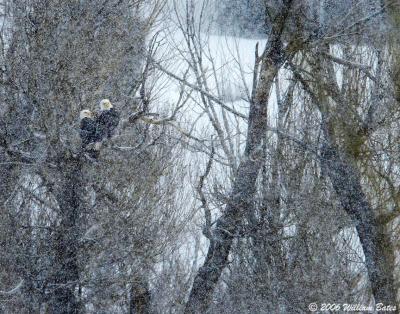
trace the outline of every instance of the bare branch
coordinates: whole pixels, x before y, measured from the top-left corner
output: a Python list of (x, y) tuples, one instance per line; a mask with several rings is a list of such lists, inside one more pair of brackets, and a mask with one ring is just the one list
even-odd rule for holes
[(199, 92), (225, 109), (231, 113), (245, 120), (249, 119), (245, 115), (238, 112), (224, 104), (222, 101), (215, 96), (203, 90), (195, 85), (190, 83), (169, 71), (162, 66), (157, 62), (153, 60), (153, 62), (154, 66), (169, 76), (180, 82), (185, 85)]
[(13, 288), (11, 290), (5, 291), (0, 290), (0, 294), (7, 295), (12, 295), (18, 292), (22, 287), (24, 283), (24, 279), (21, 279), (19, 283)]
[(197, 191), (200, 197), (200, 200), (202, 204), (202, 208), (204, 209), (205, 221), (205, 225), (203, 229), (203, 232), (206, 237), (210, 240), (210, 245), (213, 245), (213, 241), (211, 233), (211, 212), (207, 202), (207, 200), (204, 194), (203, 190), (204, 182), (211, 170), (214, 154), (215, 150), (213, 144), (211, 148), (211, 153), (208, 160), (204, 174), (200, 176), (199, 182), (197, 187)]

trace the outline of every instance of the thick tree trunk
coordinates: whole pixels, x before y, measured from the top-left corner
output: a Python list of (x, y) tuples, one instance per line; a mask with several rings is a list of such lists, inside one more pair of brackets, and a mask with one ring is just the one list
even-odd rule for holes
[(0, 210), (3, 214), (7, 211), (3, 208), (7, 208), (7, 202), (12, 193), (16, 180), (13, 174), (14, 170), (14, 165), (8, 164), (9, 160), (0, 150), (0, 180), (1, 184), (0, 185)]
[(131, 287), (129, 310), (129, 314), (147, 314), (151, 313), (151, 294), (148, 283), (147, 279), (143, 276), (138, 276), (135, 280)]
[(82, 161), (77, 159), (72, 159), (67, 161), (62, 165), (63, 177), (62, 184), (60, 192), (57, 197), (60, 209), (60, 224), (55, 232), (54, 243), (55, 256), (53, 269), (57, 272), (54, 275), (54, 283), (55, 287), (50, 304), (51, 313), (81, 313), (79, 301), (76, 295), (76, 289), (79, 282), (78, 253), (79, 227), (78, 220), (82, 211), (82, 200), (81, 195), (83, 186), (81, 177)]
[[(323, 170), (330, 180), (343, 208), (349, 215), (355, 224), (356, 229), (364, 252), (366, 266), (369, 277), (373, 295), (376, 303), (382, 303), (385, 305), (396, 305), (396, 290), (394, 286), (394, 264), (395, 258), (389, 234), (387, 232), (385, 223), (378, 220), (362, 189), (360, 172), (355, 165), (355, 161), (347, 153), (342, 151), (335, 143), (334, 130), (334, 126), (327, 106), (323, 106), (317, 96), (295, 68), (294, 67), (293, 72), (313, 101), (319, 108), (322, 118), (322, 127), (325, 138), (325, 142), (321, 150), (321, 165)], [(328, 64), (331, 72), (332, 73), (332, 66)], [(334, 82), (332, 74), (330, 79)]]
[(285, 1), (272, 29), (267, 46), (263, 55), (260, 76), (255, 96), (250, 106), (249, 119), (246, 146), (244, 156), (238, 168), (230, 198), (223, 214), (217, 221), (213, 233), (213, 245), (210, 245), (204, 264), (200, 268), (194, 280), (193, 286), (184, 313), (205, 313), (209, 307), (212, 300), (212, 296), (221, 274), (227, 263), (228, 256), (239, 225), (245, 213), (252, 206), (254, 194), (256, 190), (256, 180), (262, 164), (262, 142), (265, 137), (267, 124), (267, 104), (271, 87), (280, 67), (284, 62), (281, 37), (291, 6), (292, 0)]
[(213, 292), (224, 267), (226, 266), (228, 254), (229, 254), (236, 231), (245, 211), (251, 206), (252, 200), (252, 195), (254, 195), (255, 183), (260, 166), (260, 162), (250, 158), (246, 158), (246, 160), (242, 161), (239, 168), (232, 195), (223, 215), (217, 221), (213, 234), (213, 238), (214, 246), (209, 247), (206, 259), (203, 265), (199, 270), (195, 278), (191, 292), (185, 311), (187, 313), (205, 313), (210, 304)]
[(328, 175), (344, 209), (349, 215), (355, 223), (356, 229), (358, 233), (365, 257), (365, 262), (369, 277), (373, 294), (376, 303), (382, 303), (385, 305), (396, 305), (395, 290), (393, 276), (394, 258), (389, 236), (386, 232), (385, 226), (379, 222), (362, 189), (359, 171), (353, 165), (350, 160), (346, 160), (345, 156), (339, 152), (339, 148), (328, 139), (322, 149), (321, 158), (321, 163), (326, 174)]

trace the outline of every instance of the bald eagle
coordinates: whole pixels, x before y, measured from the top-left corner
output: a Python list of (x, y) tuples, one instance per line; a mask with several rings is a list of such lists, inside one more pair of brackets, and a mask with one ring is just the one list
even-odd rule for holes
[(114, 131), (118, 125), (120, 120), (120, 114), (114, 109), (112, 103), (107, 99), (103, 99), (100, 103), (100, 112), (96, 120), (99, 132), (101, 138), (106, 138), (104, 137), (111, 138)]
[(80, 135), (82, 143), (82, 149), (86, 149), (89, 144), (94, 143), (94, 148), (87, 150), (91, 157), (98, 158), (98, 152), (99, 148), (98, 144), (101, 140), (101, 136), (99, 134), (98, 127), (97, 123), (94, 118), (94, 114), (89, 110), (85, 109), (80, 112)]

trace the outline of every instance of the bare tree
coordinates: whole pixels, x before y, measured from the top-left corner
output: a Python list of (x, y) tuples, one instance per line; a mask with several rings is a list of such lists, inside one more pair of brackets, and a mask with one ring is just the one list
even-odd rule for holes
[(229, 253), (241, 219), (247, 210), (251, 210), (253, 197), (256, 190), (256, 180), (262, 164), (262, 142), (266, 131), (267, 119), (267, 105), (269, 93), (275, 78), (280, 68), (287, 58), (291, 58), (294, 52), (292, 47), (293, 41), (284, 48), (282, 35), (292, 7), (292, 1), (284, 1), (280, 10), (277, 14), (274, 21), (268, 42), (260, 58), (261, 65), (258, 80), (254, 82), (255, 93), (250, 106), (248, 128), (245, 152), (237, 171), (231, 195), (223, 215), (217, 220), (213, 232), (213, 245), (209, 247), (204, 265), (200, 268), (194, 281), (192, 289), (185, 311), (187, 313), (205, 312), (210, 305), (213, 292), (223, 269), (226, 265)]

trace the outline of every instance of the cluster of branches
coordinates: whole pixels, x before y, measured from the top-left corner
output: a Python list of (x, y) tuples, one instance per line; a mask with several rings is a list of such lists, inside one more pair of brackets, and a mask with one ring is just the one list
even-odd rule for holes
[[(226, 39), (227, 60), (213, 51), (208, 14), (210, 1), (74, 1), (67, 3), (55, 0), (19, 1), (2, 1), (3, 14), (1, 68), (0, 182), (0, 244), (4, 253), (0, 259), (0, 302), (3, 311), (71, 313), (86, 312), (169, 312), (173, 313), (240, 312), (307, 312), (310, 302), (398, 305), (399, 201), (399, 66), (399, 7), (397, 1), (365, 1), (346, 7), (346, 11), (332, 9), (330, 1), (305, 0), (264, 1), (265, 28), (268, 32), (264, 47), (259, 43), (255, 46), (253, 67), (249, 70), (241, 58), (240, 40)], [(76, 117), (80, 110), (106, 96), (116, 100), (124, 118), (117, 137), (102, 152), (99, 162), (93, 165), (76, 153), (79, 143)], [(178, 98), (170, 110), (154, 105), (165, 81), (178, 83)], [(156, 32), (149, 44), (146, 36), (160, 21), (157, 16), (169, 18), (175, 30)], [(173, 44), (171, 56), (167, 53), (165, 41)]]
[[(240, 41), (226, 44), (228, 58), (221, 60), (221, 52), (216, 53), (210, 44), (215, 38), (208, 33), (207, 6), (210, 2), (187, 1), (183, 8), (175, 3), (173, 9), (184, 43), (173, 47), (182, 57), (188, 69), (182, 77), (160, 66), (159, 69), (185, 86), (190, 93), (197, 92), (198, 97), (190, 96), (209, 123), (208, 135), (197, 135), (191, 147), (205, 154), (204, 173), (200, 175), (197, 190), (200, 206), (204, 213), (202, 230), (209, 242), (203, 265), (198, 269), (186, 303), (181, 309), (188, 313), (231, 311), (266, 313), (277, 311), (291, 312), (306, 311), (310, 302), (324, 303), (328, 300), (350, 303), (398, 305), (398, 204), (398, 140), (397, 53), (398, 5), (395, 1), (379, 2), (364, 2), (350, 6), (344, 11), (328, 2), (302, 1), (269, 2), (265, 4), (269, 31), (266, 45), (262, 50), (256, 45), (254, 68), (250, 76), (245, 68), (239, 50)], [(240, 91), (238, 95), (228, 95), (235, 89)], [(199, 126), (206, 122), (200, 119), (195, 121)]]
[[(151, 114), (151, 87), (146, 78), (151, 75), (145, 51), (152, 55), (155, 43), (151, 42), (149, 47), (146, 39), (164, 5), (162, 1), (60, 1), (56, 0), (18, 1), (1, 1), (2, 24), (1, 38), (0, 187), (0, 245), (2, 252), (0, 259), (0, 311), (8, 313), (22, 312), (43, 313), (115, 312), (117, 308), (126, 312), (148, 311), (151, 297), (149, 282), (157, 265), (183, 231), (189, 214), (181, 204), (188, 204), (181, 177), (183, 164), (174, 129), (167, 129), (164, 122), (172, 119), (174, 112), (164, 119)], [(99, 99), (109, 97), (124, 117), (116, 137), (104, 147), (98, 163), (94, 163), (80, 154), (79, 125), (79, 111), (85, 108), (94, 109)]]

